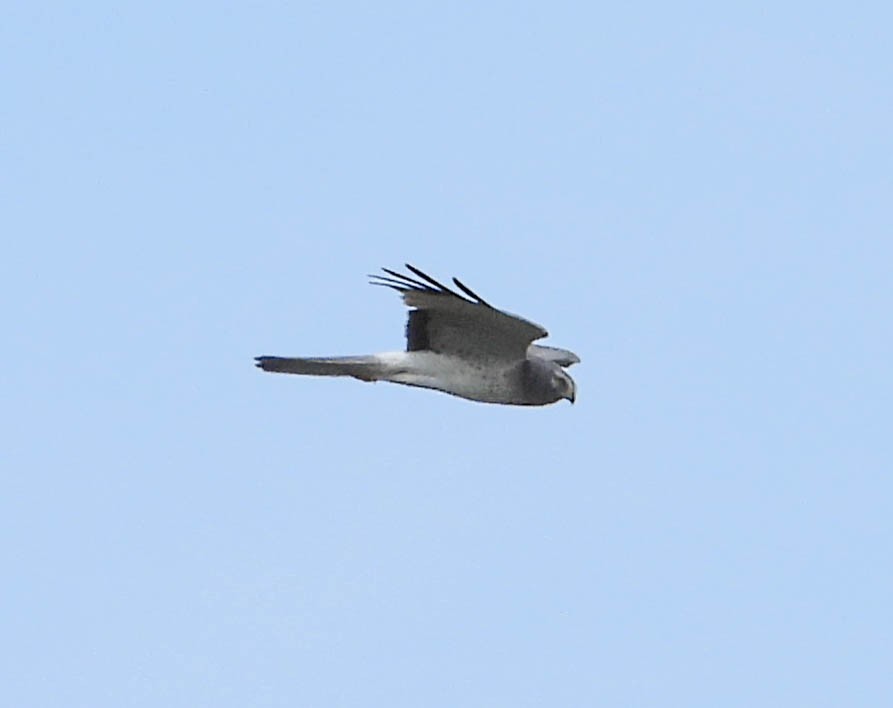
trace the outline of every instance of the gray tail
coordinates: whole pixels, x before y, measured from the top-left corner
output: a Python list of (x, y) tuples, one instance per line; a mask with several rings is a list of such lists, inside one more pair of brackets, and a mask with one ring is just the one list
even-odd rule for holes
[(272, 356), (260, 356), (255, 359), (256, 366), (264, 371), (271, 372), (318, 376), (349, 376), (366, 381), (376, 381), (384, 374), (384, 368), (376, 356), (329, 357), (303, 358), (291, 358)]

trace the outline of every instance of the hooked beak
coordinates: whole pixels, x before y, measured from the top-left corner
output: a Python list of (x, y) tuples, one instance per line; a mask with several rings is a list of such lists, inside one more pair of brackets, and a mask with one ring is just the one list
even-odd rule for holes
[(565, 385), (565, 394), (563, 398), (567, 399), (571, 404), (575, 404), (576, 392), (576, 385), (574, 381), (570, 376), (565, 373), (563, 377)]

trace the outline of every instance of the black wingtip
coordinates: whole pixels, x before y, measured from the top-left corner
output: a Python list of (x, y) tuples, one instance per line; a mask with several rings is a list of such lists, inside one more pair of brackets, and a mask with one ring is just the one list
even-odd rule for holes
[(462, 294), (450, 288), (418, 268), (409, 263), (404, 263), (405, 268), (413, 275), (407, 275), (385, 267), (380, 270), (386, 275), (368, 275), (371, 284), (389, 287), (403, 293), (414, 290), (451, 295), (461, 300), (478, 304), (488, 307), (492, 306), (457, 278), (452, 278), (453, 282)]
[(404, 264), (413, 274), (427, 282), (442, 292), (458, 296), (457, 293), (432, 277), (408, 263)]
[(482, 305), (489, 307), (492, 307), (486, 301), (457, 278), (453, 277), (452, 279), (455, 285), (466, 295)]

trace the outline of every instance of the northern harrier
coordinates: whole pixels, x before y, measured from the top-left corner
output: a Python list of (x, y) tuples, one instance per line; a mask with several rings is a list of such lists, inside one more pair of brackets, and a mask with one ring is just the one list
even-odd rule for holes
[(385, 381), (437, 390), (475, 401), (513, 405), (545, 405), (564, 399), (574, 402), (576, 386), (564, 368), (580, 361), (573, 352), (531, 343), (548, 335), (544, 328), (522, 318), (494, 308), (455, 277), (452, 281), (462, 294), (440, 283), (413, 266), (406, 264), (413, 277), (383, 268), (384, 275), (370, 276), (372, 284), (387, 286), (401, 293), (404, 303), (411, 308), (406, 328), (407, 351), (347, 357), (288, 358), (272, 356), (257, 356), (256, 365), (265, 371), (320, 376), (350, 376), (365, 381)]

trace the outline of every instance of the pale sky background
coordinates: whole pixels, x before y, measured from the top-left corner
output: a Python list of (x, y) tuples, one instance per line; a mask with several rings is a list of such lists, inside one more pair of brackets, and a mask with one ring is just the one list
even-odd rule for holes
[[(425, 708), (889, 706), (893, 704), (893, 448), (891, 441), (893, 266), (893, 11), (888, 3), (648, 3), (17, 3), (5, 7), (0, 26), (3, 374), (2, 613), (0, 700), (4, 706), (268, 706)], [(531, 409), (493, 407), (400, 386), (264, 375), (251, 366), (254, 354), (355, 354), (401, 349), (405, 314), (396, 294), (366, 285), (366, 274), (407, 260), (444, 279), (456, 274), (492, 302), (547, 326), (551, 343), (578, 351), (578, 403)]]

